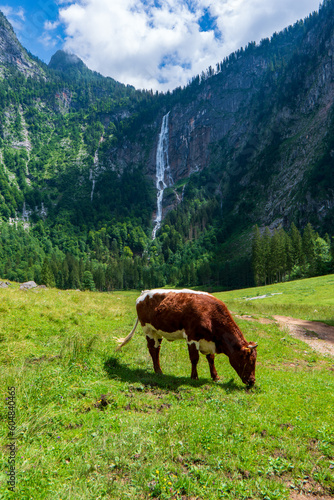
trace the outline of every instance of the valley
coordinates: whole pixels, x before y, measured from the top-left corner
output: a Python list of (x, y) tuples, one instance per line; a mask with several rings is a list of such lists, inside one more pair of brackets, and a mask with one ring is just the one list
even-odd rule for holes
[[(333, 1), (325, 1), (318, 11), (258, 44), (251, 42), (193, 79), (183, 88), (164, 93), (135, 89), (92, 71), (77, 57), (58, 50), (47, 65), (28, 53), (18, 41), (10, 24), (2, 13), (0, 20), (0, 61), (2, 77), (0, 81), (0, 213), (2, 232), (13, 244), (2, 242), (0, 274), (5, 278), (24, 281), (30, 279), (61, 288), (83, 288), (83, 273), (90, 273), (92, 287), (100, 291), (170, 285), (207, 287), (213, 290), (246, 287), (271, 279), (254, 269), (252, 247), (257, 226), (263, 237), (267, 228), (272, 238), (283, 229), (291, 238), (294, 225), (301, 235), (312, 225), (314, 239), (329, 256), (321, 267), (293, 262), (276, 272), (278, 280), (308, 277), (333, 271), (334, 197), (332, 149), (334, 144), (333, 111), (334, 96), (332, 56), (334, 49)], [(34, 249), (29, 258), (24, 248), (28, 246)]]

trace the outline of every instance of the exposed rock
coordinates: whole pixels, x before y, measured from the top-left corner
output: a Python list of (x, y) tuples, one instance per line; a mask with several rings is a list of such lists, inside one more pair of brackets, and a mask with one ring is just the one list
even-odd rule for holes
[[(313, 217), (318, 219), (320, 225), (334, 207), (334, 193), (329, 189), (310, 194), (307, 190), (307, 184), (310, 173), (326, 150), (328, 133), (331, 126), (331, 115), (334, 102), (334, 24), (329, 16), (323, 15), (321, 22), (314, 22), (305, 34), (297, 29), (289, 35), (276, 37), (277, 55), (282, 60), (274, 68), (272, 51), (255, 49), (243, 52), (229, 63), (218, 73), (203, 80), (195, 80), (184, 92), (184, 97), (168, 109), (161, 109), (161, 113), (150, 125), (146, 125), (146, 133), (151, 136), (151, 145), (147, 141), (144, 148), (140, 141), (141, 129), (135, 141), (124, 143), (110, 153), (110, 164), (122, 171), (144, 163), (146, 173), (155, 182), (156, 169), (155, 160), (162, 118), (169, 110), (169, 162), (174, 183), (190, 177), (194, 173), (214, 166), (207, 181), (208, 192), (219, 195), (224, 212), (224, 200), (236, 192), (233, 213), (239, 215), (246, 211), (253, 223), (269, 225), (276, 221), (288, 226), (293, 220), (302, 226)], [(176, 203), (175, 198), (166, 194), (162, 203), (164, 216)], [(245, 208), (249, 199), (256, 199), (256, 208), (250, 210)]]
[[(82, 199), (87, 196), (99, 206), (98, 178), (109, 168), (119, 175), (142, 168), (155, 187), (156, 155), (163, 116), (169, 112), (168, 139), (168, 154), (173, 184), (164, 194), (162, 216), (182, 201), (187, 178), (202, 171), (204, 187), (209, 196), (218, 196), (222, 213), (248, 217), (247, 222), (276, 227), (280, 224), (289, 225), (292, 220), (302, 227), (309, 220), (320, 225), (334, 209), (334, 190), (326, 185), (329, 169), (324, 174), (322, 190), (311, 190), (311, 175), (323, 155), (334, 147), (326, 142), (333, 138), (334, 72), (334, 25), (332, 11), (327, 10), (299, 29), (298, 24), (275, 36), (266, 44), (255, 45), (230, 56), (219, 68), (218, 72), (196, 78), (187, 87), (161, 99), (162, 106), (150, 110), (150, 119), (144, 116), (127, 136), (120, 134), (121, 139), (106, 143), (110, 149), (99, 156), (100, 150), (96, 149), (93, 162), (76, 183), (81, 187), (81, 179), (89, 179), (89, 189), (82, 188)], [(27, 76), (43, 76), (43, 67), (31, 58), (18, 41), (12, 28), (4, 16), (0, 13), (0, 71), (15, 66)], [(22, 106), (17, 113), (12, 105), (4, 111), (3, 137), (16, 148), (25, 149), (28, 155), (33, 153)], [(67, 73), (80, 79), (93, 76), (93, 72), (76, 56), (58, 50), (49, 63), (50, 79), (54, 72)], [(77, 97), (63, 85), (57, 88), (55, 112), (67, 113), (72, 106), (79, 106)], [(103, 112), (102, 124), (126, 122), (134, 109), (122, 109)], [(19, 117), (22, 123), (22, 139), (9, 134), (13, 121)], [(85, 144), (74, 159), (78, 165), (85, 165)], [(33, 208), (23, 204), (22, 218), (27, 224)], [(59, 144), (69, 154), (72, 142), (66, 136)], [(15, 183), (15, 172), (6, 171), (8, 178)], [(34, 211), (45, 219), (47, 214), (42, 202), (42, 212)], [(43, 104), (45, 115), (51, 110)], [(42, 102), (38, 102), (38, 109), (42, 107)]]
[(30, 57), (26, 51), (19, 42), (12, 27), (0, 10), (0, 66), (2, 66), (6, 69), (7, 64), (14, 66), (26, 76), (36, 76), (45, 77), (45, 74), (40, 65)]
[(29, 282), (25, 282), (20, 285), (20, 290), (28, 290), (34, 288), (38, 287), (37, 286), (37, 284), (33, 281), (27, 281)]

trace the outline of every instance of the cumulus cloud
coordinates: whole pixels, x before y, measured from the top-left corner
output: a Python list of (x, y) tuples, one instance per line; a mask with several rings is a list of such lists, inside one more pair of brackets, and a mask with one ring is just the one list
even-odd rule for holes
[(92, 69), (138, 88), (149, 88), (165, 90), (186, 84), (192, 77), (220, 61), (230, 53), (251, 41), (258, 41), (306, 16), (319, 7), (319, 0), (302, 0), (293, 2), (284, 0), (159, 0), (78, 0), (60, 5), (60, 20), (65, 27), (66, 38), (64, 48), (76, 54)]
[(50, 49), (54, 49), (56, 46), (59, 40), (56, 38), (55, 38), (46, 31), (39, 37), (38, 38), (39, 43), (41, 43), (45, 48)]
[(60, 21), (55, 21), (53, 22), (48, 20), (44, 22), (44, 30), (49, 31), (51, 31), (57, 29), (60, 23), (58, 22)]

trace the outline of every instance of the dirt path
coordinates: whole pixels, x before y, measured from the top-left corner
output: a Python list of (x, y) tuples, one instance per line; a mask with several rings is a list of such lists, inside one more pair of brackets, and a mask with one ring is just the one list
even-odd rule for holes
[(235, 317), (251, 321), (256, 321), (265, 324), (277, 322), (282, 329), (287, 329), (291, 335), (307, 343), (315, 350), (323, 354), (328, 354), (334, 356), (334, 327), (328, 325), (324, 323), (297, 319), (291, 317), (281, 316), (277, 315), (273, 316), (274, 321), (263, 318), (256, 319), (246, 315), (242, 316), (237, 316)]
[(291, 335), (307, 343), (315, 350), (323, 354), (329, 354), (334, 356), (334, 327), (328, 325), (320, 322), (309, 321), (282, 316), (272, 316), (278, 322), (281, 327), (287, 327)]

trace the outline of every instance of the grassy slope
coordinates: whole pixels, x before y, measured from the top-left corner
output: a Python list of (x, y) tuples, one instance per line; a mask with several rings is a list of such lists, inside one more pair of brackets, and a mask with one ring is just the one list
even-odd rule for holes
[[(279, 314), (314, 321), (321, 321), (334, 326), (334, 275), (324, 276), (266, 286), (221, 293), (216, 295), (227, 304), (232, 310), (236, 310), (240, 313), (254, 313), (259, 316), (265, 316)], [(245, 300), (251, 298), (264, 295), (271, 295), (263, 299)]]
[[(104, 294), (54, 290), (20, 291), (15, 287), (0, 291), (0, 340), (1, 398), (7, 398), (7, 386), (16, 386), (17, 432), (17, 490), (13, 494), (6, 489), (5, 465), (8, 459), (7, 416), (6, 406), (1, 404), (0, 498), (43, 499), (151, 498), (252, 499), (288, 499), (292, 488), (334, 496), (334, 440), (333, 417), (334, 397), (333, 360), (316, 354), (305, 344), (292, 338), (281, 343), (282, 333), (276, 326), (238, 321), (246, 337), (259, 342), (256, 387), (247, 391), (224, 356), (217, 357), (217, 369), (222, 378), (220, 383), (211, 383), (206, 360), (202, 357), (199, 367), (200, 381), (190, 381), (190, 363), (185, 342), (163, 343), (162, 358), (163, 376), (153, 375), (151, 363), (140, 328), (131, 343), (115, 356), (115, 337), (122, 337), (130, 331), (135, 319), (135, 292)], [(312, 317), (312, 310), (325, 311), (324, 316), (315, 319), (329, 319), (332, 298), (324, 292), (333, 282), (333, 276), (272, 287), (274, 291), (285, 290), (287, 294), (250, 302), (240, 301), (239, 297), (263, 292), (259, 289), (219, 294), (236, 312), (278, 313)], [(266, 303), (271, 304), (271, 309), (262, 310)], [(305, 293), (300, 304), (301, 289)], [(299, 307), (293, 310), (294, 300)], [(312, 296), (305, 295), (311, 288)]]

